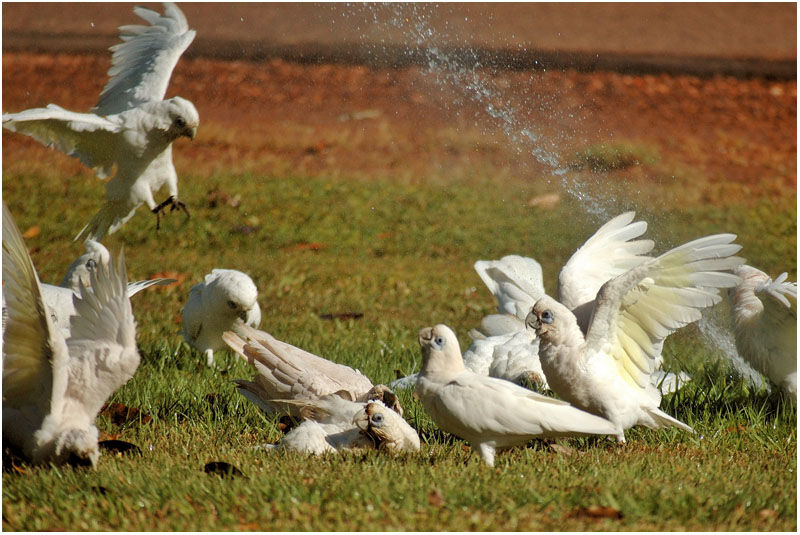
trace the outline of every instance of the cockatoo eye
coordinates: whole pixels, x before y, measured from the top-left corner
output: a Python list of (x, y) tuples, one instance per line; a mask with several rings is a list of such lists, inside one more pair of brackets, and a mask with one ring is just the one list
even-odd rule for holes
[(231, 309), (236, 309), (237, 307), (236, 303), (233, 301), (228, 299), (227, 304)]
[(549, 309), (544, 311), (543, 311), (541, 315), (541, 321), (544, 323), (550, 324), (553, 322), (554, 318), (553, 314)]
[(95, 260), (90, 258), (86, 263), (85, 266), (87, 270), (92, 271), (96, 270), (97, 266), (97, 264)]
[(432, 341), (432, 346), (437, 349), (442, 349), (444, 346), (446, 342), (443, 336), (435, 336)]
[(179, 128), (184, 128), (186, 125), (186, 121), (181, 117), (176, 117), (174, 121), (175, 126)]

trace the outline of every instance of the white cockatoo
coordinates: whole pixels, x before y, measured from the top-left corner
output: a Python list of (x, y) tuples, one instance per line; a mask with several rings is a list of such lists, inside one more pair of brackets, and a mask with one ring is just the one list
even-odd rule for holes
[(238, 319), (253, 327), (258, 327), (261, 320), (261, 310), (257, 301), (258, 293), (256, 285), (248, 275), (240, 271), (228, 269), (213, 269), (211, 273), (206, 275), (203, 282), (194, 285), (191, 289), (186, 303), (182, 311), (182, 333), (186, 340), (194, 349), (205, 354), (209, 368), (214, 366), (214, 351), (227, 348), (221, 336), (225, 331), (233, 329)]
[[(638, 239), (647, 229), (647, 222), (634, 221), (635, 212), (627, 212), (613, 218), (600, 227), (570, 258), (560, 271), (558, 279), (558, 300), (573, 312), (578, 319), (582, 332), (586, 334), (594, 300), (602, 284), (644, 262), (655, 244), (650, 240)], [(540, 265), (533, 259), (510, 255), (498, 260), (476, 262), (475, 269), (498, 301), (498, 313), (484, 317), (479, 328), (469, 334), (477, 341), (483, 335), (515, 333), (525, 330), (524, 321), (533, 304), (545, 295)], [(484, 366), (492, 366), (491, 376), (515, 380), (524, 369), (535, 376), (541, 369), (535, 332), (527, 330), (533, 340), (527, 352), (520, 346), (512, 353), (511, 366), (504, 364), (504, 351), (501, 350), (488, 360), (484, 358)], [(656, 366), (650, 380), (664, 393), (673, 392), (689, 380), (689, 375), (682, 371), (677, 375), (660, 371), (662, 361), (659, 350)], [(478, 373), (476, 357), (466, 358), (474, 345), (465, 354), (466, 365)], [(503, 340), (489, 335), (488, 340)]]
[(420, 451), (420, 442), (418, 434), (399, 414), (385, 405), (379, 400), (367, 402), (356, 402), (344, 399), (335, 393), (312, 400), (297, 400), (290, 402), (298, 407), (300, 416), (305, 420), (290, 431), (275, 445), (270, 448), (294, 451), (316, 455), (356, 449), (376, 449), (389, 452)]
[(729, 291), (729, 298), (736, 349), (740, 356), (782, 389), (796, 402), (797, 394), (796, 376), (797, 358), (797, 282), (786, 282), (788, 275), (784, 272), (773, 280), (765, 273), (748, 265), (741, 265), (734, 271), (741, 279), (740, 283)]
[(496, 450), (522, 445), (537, 437), (550, 438), (596, 434), (614, 434), (615, 426), (604, 419), (582, 411), (561, 400), (544, 396), (504, 380), (476, 374), (465, 368), (457, 338), (449, 327), (441, 324), (420, 330), (419, 341), (422, 351), (422, 366), (416, 386), (416, 391), (427, 412), (440, 428), (469, 442), (486, 464), (493, 467)]
[(582, 316), (591, 318), (585, 335), (575, 314), (566, 306), (547, 296), (536, 302), (525, 322), (540, 338), (539, 357), (550, 387), (557, 394), (577, 407), (610, 420), (616, 426), (617, 441), (624, 442), (624, 430), (638, 424), (654, 428), (673, 426), (691, 432), (692, 428), (659, 410), (661, 394), (653, 383), (652, 376), (660, 360), (664, 339), (676, 330), (701, 318), (700, 310), (721, 301), (718, 289), (734, 287), (740, 278), (730, 272), (744, 261), (733, 255), (740, 250), (733, 234), (718, 234), (694, 240), (654, 258), (634, 261), (636, 266), (602, 285), (594, 298), (592, 310), (588, 312), (581, 303), (571, 302)]
[[(484, 316), (479, 327), (468, 332), (474, 343), (463, 354), (466, 367), (476, 373), (504, 379), (523, 384), (537, 384), (541, 388), (547, 388), (546, 374), (537, 380), (542, 373), (538, 352), (538, 341), (534, 332), (526, 328), (524, 320), (534, 303), (545, 295), (541, 265), (536, 260), (518, 255), (507, 255), (498, 260), (480, 260), (474, 263), (475, 270), (497, 301), (497, 313)], [(594, 298), (603, 283), (648, 259), (645, 255), (655, 246), (651, 240), (635, 240), (647, 230), (647, 223), (642, 221), (634, 222), (635, 212), (626, 212), (605, 223), (574, 253), (560, 271), (558, 289), (559, 299), (579, 316), (581, 329), (586, 330)], [(657, 369), (651, 379), (665, 393), (673, 391), (690, 379), (683, 371), (677, 376)], [(398, 388), (414, 385), (416, 374), (394, 381), (390, 386)], [(530, 344), (524, 344), (526, 337), (530, 339)], [(661, 365), (660, 356), (657, 367)]]
[(101, 265), (90, 277), (91, 289), (81, 287), (79, 296), (74, 297), (75, 314), (70, 318), (70, 335), (67, 339), (53, 323), (42, 297), (41, 285), (21, 236), (8, 211), (3, 204), (3, 292), (7, 310), (7, 322), (3, 335), (3, 437), (34, 463), (74, 463), (96, 465), (99, 457), (98, 432), (94, 422), (105, 401), (134, 375), (140, 361), (135, 339), (135, 323), (126, 289), (126, 277), (122, 252), (116, 264)]
[[(97, 270), (99, 265), (109, 266), (111, 259), (110, 252), (101, 244), (93, 240), (85, 241), (86, 252), (71, 264), (59, 286), (40, 282), (40, 287), (42, 299), (48, 310), (55, 327), (59, 329), (67, 339), (70, 334), (70, 317), (75, 314), (75, 308), (73, 302), (73, 295), (80, 297), (81, 287), (91, 289), (91, 274)], [(148, 287), (156, 285), (166, 285), (176, 281), (174, 279), (160, 278), (139, 281), (127, 283), (127, 294), (129, 298)], [(3, 309), (3, 325), (5, 325), (5, 303)]]
[[(48, 147), (54, 147), (93, 169), (99, 178), (107, 178), (116, 165), (116, 174), (106, 184), (106, 200), (98, 212), (80, 232), (76, 239), (89, 238), (98, 240), (122, 226), (144, 202), (157, 217), (157, 228), (165, 207), (180, 208), (188, 214), (185, 205), (178, 199), (177, 176), (172, 160), (172, 142), (183, 136), (193, 139), (199, 124), (199, 114), (192, 103), (180, 97), (163, 100), (172, 71), (181, 55), (195, 37), (195, 31), (189, 29), (184, 15), (175, 4), (165, 3), (164, 15), (143, 7), (134, 7), (134, 12), (150, 24), (121, 26), (121, 42), (110, 48), (113, 53), (108, 82), (90, 113), (76, 113), (51, 104), (46, 107), (2, 115), (3, 128), (30, 136)], [(159, 205), (154, 199), (154, 193), (166, 185), (170, 196)]]
[(402, 410), (395, 394), (384, 385), (373, 385), (372, 381), (359, 371), (343, 364), (336, 363), (279, 340), (267, 333), (240, 323), (235, 328), (236, 332), (225, 332), (222, 338), (229, 347), (252, 366), (258, 372), (253, 381), (237, 380), (237, 390), (268, 414), (287, 414), (298, 417), (297, 403), (286, 403), (298, 399), (306, 403), (334, 394), (349, 401), (363, 403), (379, 399), (402, 416)]

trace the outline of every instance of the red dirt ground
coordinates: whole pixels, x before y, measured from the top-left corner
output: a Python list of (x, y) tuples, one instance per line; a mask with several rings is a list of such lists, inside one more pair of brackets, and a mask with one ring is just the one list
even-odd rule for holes
[[(262, 63), (183, 58), (173, 74), (167, 96), (180, 95), (193, 101), (201, 114), (201, 125), (196, 142), (181, 146), (181, 158), (221, 169), (228, 165), (236, 167), (249, 159), (258, 160), (264, 173), (289, 162), (301, 172), (318, 173), (335, 169), (362, 175), (416, 172), (433, 159), (445, 168), (452, 161), (468, 164), (475, 158), (534, 177), (543, 169), (515, 164), (498, 125), (486, 129), (486, 99), (478, 105), (460, 91), (434, 83), (434, 77), (417, 66), (399, 69), (336, 65), (304, 65), (275, 60)], [(607, 72), (581, 73), (570, 71), (500, 71), (479, 73), (486, 86), (497, 90), (493, 105), (515, 110), (517, 124), (531, 125), (545, 139), (560, 143), (562, 155), (591, 143), (623, 140), (655, 148), (671, 168), (691, 168), (693, 179), (732, 186), (723, 193), (761, 197), (796, 195), (796, 81), (655, 75), (633, 76)], [(8, 112), (55, 103), (75, 111), (88, 111), (105, 85), (109, 55), (52, 55), (3, 53), (3, 112)], [(25, 137), (3, 132), (3, 161), (42, 149)], [(646, 182), (647, 172), (633, 170), (625, 177)], [(443, 132), (451, 132), (462, 141), (443, 142)]]

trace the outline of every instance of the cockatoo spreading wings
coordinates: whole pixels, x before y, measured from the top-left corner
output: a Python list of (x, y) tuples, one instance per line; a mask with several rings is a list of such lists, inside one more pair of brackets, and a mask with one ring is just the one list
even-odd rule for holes
[(522, 445), (537, 437), (551, 438), (595, 434), (614, 434), (615, 426), (604, 419), (578, 409), (561, 400), (544, 396), (504, 380), (476, 374), (465, 368), (455, 333), (447, 326), (442, 324), (420, 330), (419, 337), (423, 363), (416, 386), (416, 391), (427, 412), (440, 428), (469, 442), (486, 464), (493, 467), (496, 450)]
[[(177, 175), (172, 162), (172, 142), (183, 136), (194, 139), (199, 123), (199, 114), (192, 103), (180, 97), (163, 100), (172, 71), (181, 55), (195, 37), (195, 31), (189, 29), (184, 15), (176, 5), (166, 2), (163, 15), (142, 7), (134, 7), (134, 12), (150, 24), (121, 26), (122, 43), (112, 46), (112, 65), (108, 73), (110, 77), (95, 107), (88, 113), (78, 113), (66, 110), (54, 104), (17, 113), (2, 114), (3, 128), (30, 136), (48, 147), (54, 147), (93, 169), (99, 178), (108, 178), (116, 165), (116, 173), (106, 184), (106, 201), (76, 238), (98, 240), (120, 228), (143, 202), (156, 215), (159, 228), (161, 214), (167, 206), (183, 209), (189, 215), (184, 203), (178, 200)], [(170, 196), (162, 203), (156, 203), (153, 194), (166, 184)]]
[(731, 306), (735, 344), (739, 355), (786, 392), (797, 403), (797, 380), (796, 376), (797, 358), (797, 283), (785, 281), (788, 276), (786, 272), (773, 279), (760, 270), (747, 265), (742, 265), (734, 271), (741, 277), (741, 282), (729, 291), (729, 300)]
[[(616, 427), (617, 440), (624, 441), (624, 430), (638, 424), (654, 428), (672, 425), (690, 432), (692, 428), (658, 410), (661, 395), (651, 378), (660, 363), (664, 339), (676, 330), (701, 318), (700, 310), (721, 301), (718, 289), (734, 287), (741, 279), (729, 272), (744, 262), (733, 255), (740, 250), (733, 234), (718, 234), (689, 242), (654, 258), (635, 256), (630, 258), (630, 268), (615, 276), (600, 286), (599, 291), (591, 296), (591, 289), (605, 277), (599, 277), (582, 287), (579, 278), (560, 277), (561, 303), (547, 296), (538, 300), (527, 317), (526, 324), (535, 331), (540, 340), (539, 357), (550, 388), (560, 396), (577, 407), (610, 420)], [(575, 283), (579, 291), (566, 299), (561, 288)]]
[(121, 252), (116, 264), (101, 264), (90, 276), (90, 288), (80, 287), (80, 296), (73, 297), (75, 313), (70, 319), (70, 330), (68, 339), (54, 325), (42, 296), (41, 285), (21, 236), (8, 211), (3, 204), (3, 292), (7, 310), (7, 321), (3, 335), (3, 437), (34, 463), (74, 463), (95, 465), (99, 459), (98, 432), (94, 422), (104, 402), (133, 376), (140, 362), (135, 340), (135, 322), (127, 293), (124, 260)]

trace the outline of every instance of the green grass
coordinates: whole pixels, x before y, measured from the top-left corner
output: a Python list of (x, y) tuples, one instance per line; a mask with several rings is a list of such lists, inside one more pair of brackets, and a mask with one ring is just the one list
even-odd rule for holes
[[(115, 252), (124, 245), (130, 279), (140, 279), (169, 269), (187, 276), (179, 287), (149, 289), (133, 298), (142, 363), (135, 377), (111, 398), (152, 416), (116, 425), (102, 414), (97, 423), (103, 432), (137, 444), (143, 456), (103, 455), (97, 470), (20, 465), (3, 473), (3, 530), (796, 530), (796, 409), (778, 395), (750, 389), (691, 326), (666, 341), (666, 368), (687, 370), (695, 379), (680, 392), (663, 400), (662, 409), (696, 428), (695, 436), (672, 430), (631, 429), (623, 448), (608, 440), (566, 440), (573, 453), (556, 452), (540, 442), (498, 455), (495, 468), (484, 467), (462, 441), (438, 430), (409, 392), (401, 392), (407, 418), (424, 438), (421, 453), (396, 457), (370, 452), (316, 458), (252, 448), (281, 438), (277, 425), (236, 393), (231, 380), (253, 374), (230, 354), (217, 354), (218, 363), (231, 365), (225, 373), (209, 370), (178, 336), (180, 310), (191, 286), (215, 266), (247, 271), (258, 285), (263, 327), (279, 338), (326, 357), (358, 368), (379, 383), (419, 369), (418, 330), (439, 321), (453, 326), (465, 348), (468, 331), (496, 306), (472, 268), (473, 262), (514, 253), (536, 257), (544, 268), (547, 291), (554, 292), (558, 269), (604, 219), (588, 215), (577, 201), (566, 195), (555, 209), (530, 208), (527, 200), (543, 192), (541, 183), (499, 179), (468, 168), (414, 183), (353, 176), (238, 173), (205, 176), (181, 165), (181, 196), (193, 212), (189, 221), (176, 212), (168, 216), (156, 236), (154, 218), (143, 209), (105, 244)], [(71, 240), (98, 205), (102, 186), (86, 173), (44, 164), (64, 158), (46, 152), (46, 163), (4, 161), (3, 195), (22, 232), (36, 223), (42, 232), (27, 241), (42, 281), (56, 283), (83, 247)], [(793, 201), (780, 204), (657, 206), (642, 212), (659, 251), (711, 232), (736, 232), (750, 261), (775, 274), (786, 269), (796, 278), (796, 213)], [(222, 478), (202, 471), (208, 461), (227, 461), (240, 469), (246, 477)], [(204, 192), (215, 187), (240, 197), (240, 206), (207, 206)], [(320, 313), (363, 312), (358, 320), (322, 320)], [(608, 215), (635, 206), (635, 198), (619, 197)], [(591, 516), (592, 506), (606, 506), (622, 516), (611, 518)], [(303, 249), (303, 243), (322, 244), (318, 250)]]

